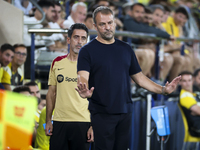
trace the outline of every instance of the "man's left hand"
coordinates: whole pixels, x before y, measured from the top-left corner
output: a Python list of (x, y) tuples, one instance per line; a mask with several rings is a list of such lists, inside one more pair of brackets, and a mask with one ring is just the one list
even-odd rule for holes
[(167, 82), (165, 85), (164, 90), (163, 88), (163, 93), (161, 94), (169, 94), (173, 92), (176, 88), (178, 84), (181, 79), (181, 76), (177, 76), (179, 77), (174, 78), (171, 83)]

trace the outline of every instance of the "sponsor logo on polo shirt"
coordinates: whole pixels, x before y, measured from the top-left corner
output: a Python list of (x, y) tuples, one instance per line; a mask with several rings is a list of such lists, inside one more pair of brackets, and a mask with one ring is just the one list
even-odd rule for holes
[(77, 78), (71, 78), (67, 77), (66, 76), (65, 81), (70, 82), (77, 82)]
[(60, 83), (64, 81), (65, 78), (65, 81), (70, 82), (77, 82), (77, 78), (64, 77), (62, 74), (59, 74), (57, 77), (57, 82)]
[(57, 82), (61, 83), (62, 81), (63, 83), (64, 78), (65, 77), (61, 74), (60, 73), (57, 77)]

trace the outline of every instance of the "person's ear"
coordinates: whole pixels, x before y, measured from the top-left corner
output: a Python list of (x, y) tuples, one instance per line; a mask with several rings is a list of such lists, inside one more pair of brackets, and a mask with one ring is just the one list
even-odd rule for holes
[(67, 37), (67, 44), (70, 44), (71, 39), (69, 38), (71, 37)]
[(93, 25), (94, 27), (97, 31), (97, 26), (94, 22)]

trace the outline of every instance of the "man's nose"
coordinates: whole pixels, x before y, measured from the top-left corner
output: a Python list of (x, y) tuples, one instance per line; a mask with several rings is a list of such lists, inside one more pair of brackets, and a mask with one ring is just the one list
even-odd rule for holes
[(105, 29), (110, 29), (110, 25), (108, 24), (106, 24), (105, 27)]
[(81, 44), (82, 42), (81, 38), (78, 38), (78, 44)]
[(9, 56), (8, 61), (11, 62), (13, 58), (11, 56), (10, 58)]

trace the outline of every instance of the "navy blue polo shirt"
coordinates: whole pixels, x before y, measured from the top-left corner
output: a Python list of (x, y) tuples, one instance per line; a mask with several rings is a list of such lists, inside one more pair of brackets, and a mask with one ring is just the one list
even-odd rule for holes
[(128, 44), (119, 40), (115, 39), (115, 42), (112, 44), (105, 44), (101, 43), (95, 39), (93, 39), (80, 50), (78, 58), (77, 71), (85, 71), (89, 72), (89, 88), (93, 87), (95, 88), (92, 97), (88, 99), (89, 101), (89, 110), (95, 112), (107, 113), (111, 114), (126, 113), (132, 112), (132, 105), (130, 87), (130, 75), (132, 75), (140, 72), (141, 70), (133, 50)]

